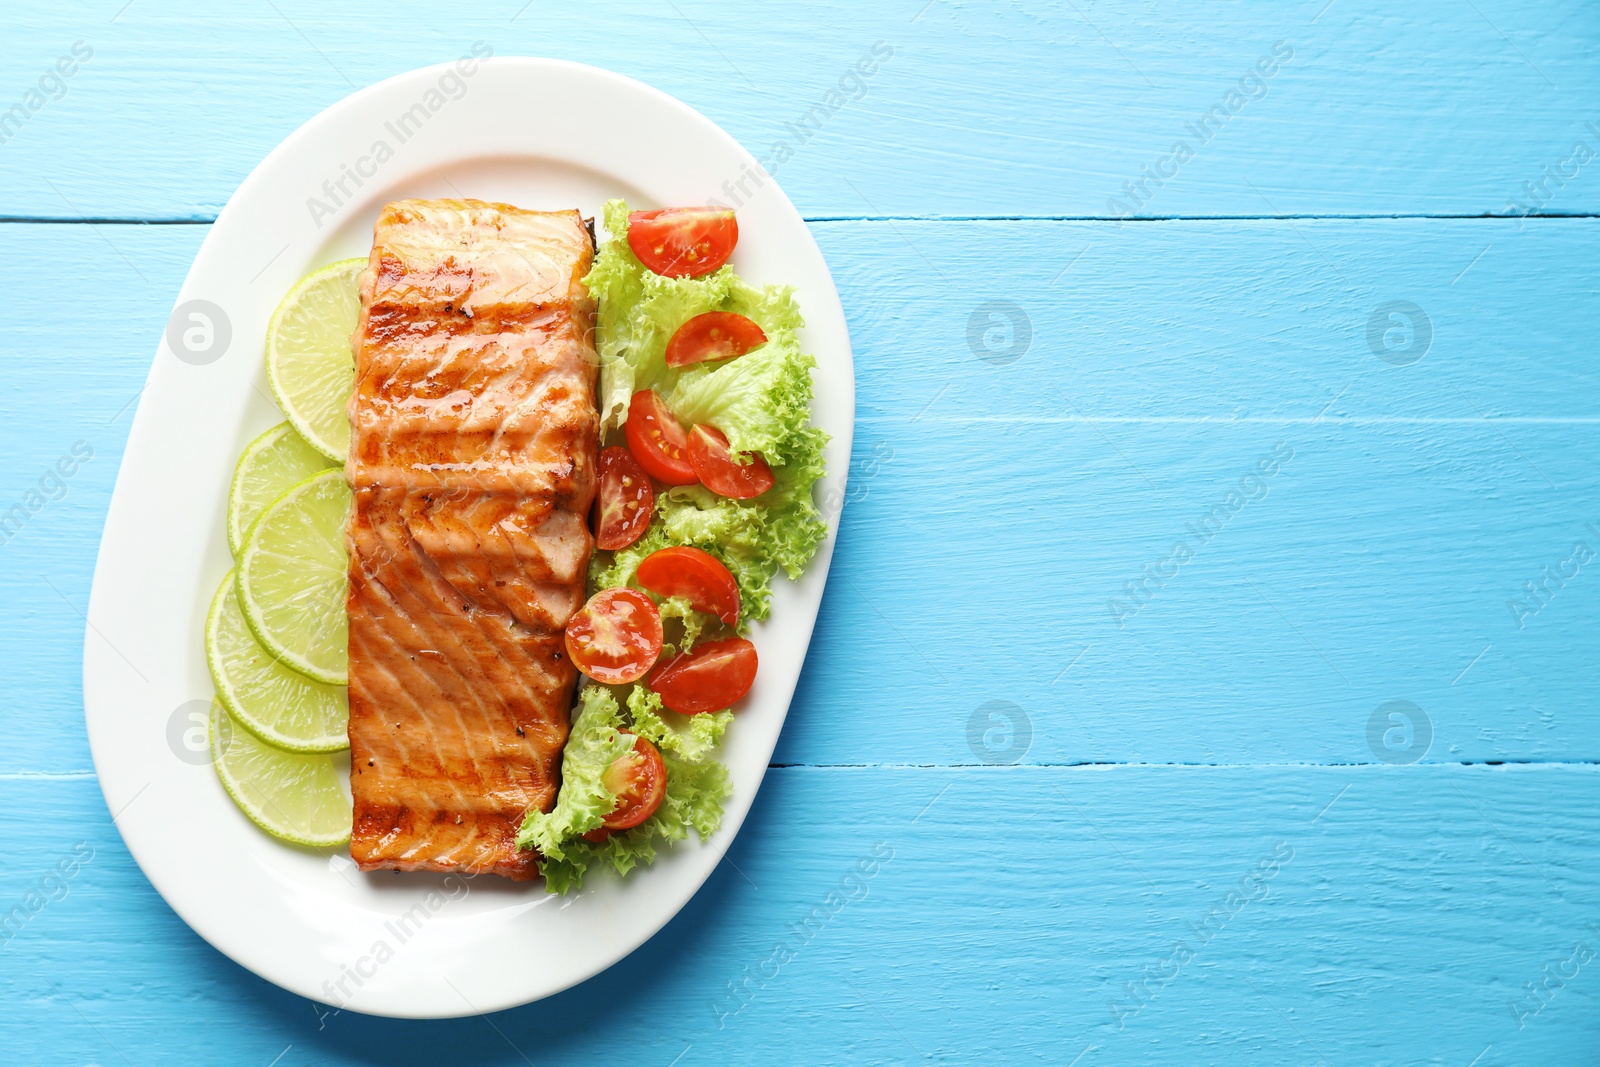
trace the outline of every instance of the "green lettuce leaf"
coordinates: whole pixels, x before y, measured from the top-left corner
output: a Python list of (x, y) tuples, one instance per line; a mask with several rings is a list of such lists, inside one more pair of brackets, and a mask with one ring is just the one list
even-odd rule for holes
[(738, 584), (742, 603), (741, 630), (747, 622), (766, 619), (770, 612), (770, 580), (780, 568), (792, 579), (798, 578), (827, 532), (827, 526), (813, 498), (812, 486), (824, 471), (822, 451), (828, 436), (808, 425), (791, 434), (792, 459), (783, 465), (774, 465), (775, 487), (752, 501), (740, 501), (718, 496), (699, 486), (671, 488), (657, 495), (655, 515), (643, 538), (628, 548), (609, 555), (596, 553), (590, 569), (590, 588), (599, 589), (633, 585), (637, 567), (650, 553), (674, 545), (692, 545), (710, 553), (726, 565)]
[(600, 398), (601, 434), (621, 425), (626, 416), (628, 399), (634, 391), (635, 369), (629, 358), (635, 347), (634, 310), (642, 299), (646, 271), (623, 239), (616, 237), (626, 233), (627, 204), (619, 200), (611, 200), (603, 208), (603, 217), (610, 234), (601, 239), (599, 249), (585, 283), (592, 297), (596, 300), (595, 341), (600, 363)]
[(699, 641), (707, 628), (713, 626), (718, 620), (714, 616), (695, 610), (685, 597), (672, 597), (659, 602), (658, 609), (664, 624), (673, 619), (679, 620), (682, 630), (681, 635), (674, 641), (663, 643), (663, 652), (667, 657), (691, 651)]
[(791, 453), (790, 438), (809, 425), (814, 357), (800, 353), (797, 337), (788, 332), (771, 337), (768, 343), (743, 356), (714, 366), (699, 364), (684, 369), (666, 399), (671, 410), (686, 424), (708, 424), (722, 431), (728, 437), (730, 452), (758, 451), (769, 463), (785, 461)]
[(668, 841), (681, 840), (692, 829), (702, 841), (712, 836), (720, 825), (725, 801), (732, 795), (732, 784), (726, 768), (720, 761), (709, 759), (697, 762), (686, 760), (664, 752), (663, 760), (668, 772), (668, 787), (661, 807), (646, 825), (655, 822), (659, 833)]
[(657, 494), (655, 514), (644, 536), (631, 547), (615, 552), (609, 559), (597, 552), (591, 562), (589, 580), (592, 590), (633, 585), (638, 565), (652, 552), (674, 545), (692, 545), (707, 551), (726, 565), (738, 584), (742, 602), (741, 623), (767, 618), (769, 599), (768, 584), (774, 569), (761, 549), (765, 542), (765, 517), (758, 508), (716, 496), (700, 487), (683, 487)]
[(629, 695), (627, 705), (633, 720), (635, 732), (654, 743), (663, 754), (670, 753), (686, 761), (697, 762), (705, 760), (719, 743), (733, 719), (733, 712), (726, 710), (712, 714), (682, 715), (664, 707), (658, 694), (643, 686), (636, 686)]
[(731, 311), (751, 317), (768, 335), (792, 333), (804, 324), (790, 287), (772, 286), (757, 288), (742, 282), (729, 266), (700, 278), (665, 278), (650, 271), (641, 264), (626, 241), (628, 206), (623, 200), (609, 200), (602, 211), (606, 233), (585, 284), (598, 302), (596, 322), (596, 347), (601, 363), (600, 406), (602, 433), (623, 425), (632, 393), (647, 388), (668, 389), (678, 376), (664, 361), (666, 344), (680, 326), (694, 316), (709, 311)]
[(518, 848), (535, 848), (548, 860), (560, 860), (573, 841), (582, 842), (581, 835), (600, 826), (605, 816), (616, 806), (616, 795), (605, 788), (601, 777), (610, 764), (631, 750), (634, 741), (622, 732), (620, 708), (611, 691), (601, 686), (588, 686), (581, 692), (562, 759), (562, 785), (555, 805), (549, 813), (528, 811), (517, 836)]
[(604, 842), (594, 843), (579, 837), (567, 843), (559, 857), (547, 857), (540, 867), (549, 893), (565, 893), (580, 886), (589, 868), (597, 864), (608, 864), (623, 876), (636, 866), (653, 864), (659, 846), (684, 839), (692, 828), (702, 840), (708, 839), (720, 825), (724, 801), (733, 793), (725, 766), (712, 758), (699, 763), (684, 760), (663, 749), (662, 758), (668, 774), (665, 795), (656, 813), (639, 827), (611, 834)]
[[(549, 892), (563, 894), (579, 887), (587, 870), (597, 862), (605, 862), (621, 874), (654, 860), (659, 843), (681, 840), (693, 828), (703, 840), (719, 826), (723, 804), (732, 789), (725, 767), (711, 755), (732, 720), (732, 712), (684, 717), (662, 707), (658, 696), (642, 686), (634, 686), (627, 696), (628, 722), (611, 689), (593, 684), (582, 690), (563, 758), (561, 791), (550, 813), (528, 812), (516, 839), (520, 848), (536, 848), (541, 856), (540, 869)], [(614, 833), (601, 843), (589, 842), (581, 835), (599, 827), (616, 803), (616, 796), (603, 786), (603, 771), (634, 746), (629, 731), (656, 743), (667, 771), (666, 793), (656, 813), (639, 827)]]
[(792, 579), (798, 579), (820, 543), (827, 535), (827, 525), (813, 498), (813, 487), (825, 472), (823, 450), (830, 437), (825, 433), (807, 425), (794, 430), (789, 440), (784, 463), (773, 465), (775, 480), (774, 488), (754, 499), (754, 503), (763, 510), (765, 519), (765, 550), (767, 557)]
[[(828, 437), (810, 425), (814, 358), (801, 352), (795, 332), (803, 323), (790, 289), (777, 287), (757, 289), (741, 283), (728, 267), (699, 279), (667, 279), (645, 270), (626, 243), (627, 204), (617, 199), (605, 205), (607, 235), (588, 280), (600, 304), (598, 349), (602, 360), (602, 412), (608, 426), (621, 425), (631, 393), (645, 387), (661, 389), (675, 413), (684, 421), (714, 425), (727, 435), (734, 452), (758, 451), (774, 470), (775, 487), (753, 501), (733, 501), (698, 486), (670, 488), (657, 496), (655, 517), (644, 539), (612, 556), (597, 553), (590, 567), (591, 588), (631, 585), (639, 561), (660, 548), (687, 543), (713, 553), (728, 567), (740, 587), (744, 620), (763, 620), (770, 612), (770, 580), (779, 569), (797, 579), (826, 533), (826, 525), (812, 497), (812, 487), (825, 471), (821, 454)], [(676, 370), (665, 367), (663, 350), (672, 333), (688, 318), (707, 310), (734, 310), (756, 319), (770, 337), (767, 344), (737, 359)]]

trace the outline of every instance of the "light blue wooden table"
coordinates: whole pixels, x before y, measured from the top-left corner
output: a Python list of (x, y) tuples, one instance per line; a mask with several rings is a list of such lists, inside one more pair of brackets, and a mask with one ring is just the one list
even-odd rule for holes
[[(0, 110), (1, 349), (0, 656), (10, 681), (0, 727), (0, 911), (15, 916), (0, 939), (0, 1061), (8, 1064), (729, 1063), (1556, 1065), (1600, 1062), (1600, 344), (1600, 6), (1564, 2), (1316, 0), (1222, 5), (924, 0), (579, 5), (500, 0), (459, 15), (443, 4), (72, 0), (4, 8)], [(135, 399), (187, 264), (237, 183), (290, 130), (357, 87), (462, 53), (479, 39), (499, 53), (558, 56), (618, 69), (688, 101), (764, 157), (791, 145), (776, 174), (812, 227), (836, 275), (857, 350), (859, 417), (849, 499), (816, 639), (777, 757), (730, 859), (660, 936), (610, 971), (549, 1001), (490, 1017), (424, 1025), (330, 1013), (257, 979), (204, 944), (163, 904), (123, 849), (95, 782), (82, 725), (79, 664), (94, 555)], [(875, 45), (893, 52), (869, 80), (846, 75)], [(860, 887), (844, 875), (871, 856), (876, 873)]]

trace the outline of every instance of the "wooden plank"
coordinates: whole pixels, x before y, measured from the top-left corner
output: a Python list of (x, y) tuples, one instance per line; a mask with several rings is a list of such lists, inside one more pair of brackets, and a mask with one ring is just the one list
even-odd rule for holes
[(1166, 221), (1139, 225), (1043, 221), (813, 225), (848, 310), (856, 355), (861, 429), (920, 421), (1209, 420), (1418, 419), (1477, 422), (1482, 418), (1567, 419), (1600, 417), (1600, 368), (1590, 356), (1600, 298), (1589, 278), (1600, 264), (1600, 220), (1382, 220)]
[(53, 226), (0, 224), (0, 247), (39, 268), (16, 272), (17, 298), (0, 309), (0, 330), (6, 337), (7, 386), (0, 393), (0, 423), (8, 462), (0, 472), (0, 541), (0, 595), (8, 607), (0, 615), (0, 654), (22, 695), (0, 728), (0, 771), (82, 771), (91, 766), (83, 723), (81, 660), (88, 597), (104, 518), (134, 409), (168, 313), (206, 229), (194, 226)]
[[(1036, 728), (1029, 759), (1352, 762), (1379, 758), (1366, 734), (1370, 718), (1391, 699), (1416, 703), (1434, 726), (1433, 758), (1478, 760), (1600, 757), (1593, 693), (1573, 664), (1594, 661), (1600, 604), (1573, 551), (1600, 551), (1600, 505), (1591, 432), (1600, 386), (1587, 341), (1598, 299), (1584, 269), (1551, 273), (1542, 263), (1596, 264), (1600, 251), (1595, 221), (1325, 220), (1168, 223), (1123, 228), (1083, 223), (907, 223), (816, 227), (852, 317), (860, 413), (851, 489), (832, 586), (780, 761), (839, 762), (865, 747), (892, 762), (946, 762), (993, 755), (970, 747), (965, 726), (992, 699), (1024, 708)], [(1427, 331), (1368, 336), (1375, 312), (1393, 299), (1411, 299)], [(839, 713), (853, 715), (856, 735), (844, 740), (827, 727)], [(982, 302), (1002, 299), (1015, 305), (986, 317)], [(1026, 331), (1001, 326), (1020, 312)]]
[[(422, 1025), (330, 1014), (249, 974), (203, 944), (167, 909), (121, 848), (93, 780), (0, 780), (0, 804), (34, 817), (13, 821), (0, 899), (10, 909), (35, 889), (58, 898), (29, 913), (0, 951), (0, 1014), (11, 1058), (24, 1062), (194, 1062), (218, 1057), (245, 1063), (328, 1063), (407, 1059), (502, 1064), (529, 1062), (772, 1063), (1117, 1063), (1272, 1062), (1506, 1064), (1581, 1062), (1600, 1037), (1600, 964), (1572, 961), (1580, 943), (1600, 951), (1600, 872), (1583, 858), (1600, 830), (1600, 767), (1491, 767), (1406, 767), (774, 769), (727, 861), (678, 918), (636, 954), (592, 981), (540, 1004), (481, 1019)], [(68, 878), (45, 881), (75, 846), (94, 851)], [(1563, 970), (1539, 999), (1526, 990)]]
[[(930, 426), (918, 435), (862, 434), (856, 463), (869, 465), (876, 438), (895, 450), (876, 478), (859, 477), (860, 499), (847, 506), (830, 587), (795, 706), (776, 758), (781, 762), (947, 763), (1023, 757), (1005, 737), (985, 746), (990, 701), (1002, 701), (1032, 725), (1025, 758), (1038, 761), (1367, 762), (1384, 759), (1502, 760), (1600, 757), (1593, 689), (1580, 665), (1600, 655), (1600, 589), (1588, 583), (1589, 566), (1547, 584), (1543, 605), (1525, 592), (1524, 582), (1546, 582), (1545, 567), (1575, 569), (1574, 544), (1600, 551), (1600, 484), (1593, 473), (1600, 449), (1573, 425), (1516, 426), (1522, 452), (1563, 481), (1551, 491), (1491, 427), (1318, 425)], [(1410, 700), (1432, 724), (1432, 741), (1403, 753), (1375, 750), (1367, 732), (1372, 715), (1391, 700)]]
[[(885, 5), (828, 0), (750, 17), (705, 0), (543, 6), (519, 12), (520, 0), (473, 12), (413, 1), (331, 5), (292, 0), (226, 13), (199, 0), (67, 11), (36, 7), (6, 14), (10, 70), (1, 104), (39, 105), (0, 148), (0, 216), (212, 218), (253, 165), (301, 123), (356, 89), (409, 69), (462, 56), (480, 39), (502, 55), (542, 55), (598, 64), (646, 81), (701, 109), (765, 160), (807, 216), (916, 215), (1048, 216), (1195, 215), (1590, 212), (1600, 207), (1599, 163), (1573, 153), (1577, 141), (1600, 153), (1599, 72), (1593, 61), (1600, 29), (1581, 0), (1561, 0), (1531, 9), (1503, 0), (1484, 0), (1469, 9), (1441, 0), (1395, 6), (1375, 0), (1281, 4), (1258, 0), (1217, 10), (1178, 3), (952, 3), (903, 0)], [(68, 80), (55, 81), (54, 65), (79, 41), (94, 53)], [(877, 44), (893, 53), (864, 81), (850, 74)]]
[[(220, 14), (213, 4), (112, 3), (7, 11), (2, 114), (81, 39), (95, 54), (14, 133), (0, 126), (0, 217), (206, 220), (283, 136), (355, 88), (488, 42), (497, 53), (557, 55), (629, 73), (690, 102), (765, 158), (878, 40), (895, 53), (776, 170), (797, 205), (815, 224), (852, 321), (861, 402), (851, 496), (824, 610), (777, 762), (727, 862), (664, 933), (614, 969), (548, 1002), (485, 1019), (421, 1025), (324, 1012), (226, 961), (167, 909), (124, 851), (89, 772), (78, 682), (83, 603), (132, 400), (203, 227), (0, 225), (13, 290), (0, 315), (9, 375), (0, 396), (0, 514), (36, 490), (45, 500), (0, 547), (0, 656), (15, 683), (0, 728), (0, 799), (11, 860), (0, 873), (0, 1060), (99, 1063), (635, 1062), (1180, 1064), (1267, 1061), (1468, 1065), (1589, 1062), (1600, 1043), (1600, 879), (1593, 862), (1600, 760), (1592, 676), (1600, 601), (1573, 544), (1599, 547), (1594, 220), (1310, 219), (1304, 215), (1600, 214), (1600, 143), (1598, 23), (1582, 0), (1245, 3), (1217, 10), (1160, 2), (715, 5), (703, 0), (477, 8), (291, 0)], [(1401, 322), (1378, 313), (1401, 300), (1428, 316), (1427, 354), (1410, 363)], [(1254, 100), (1226, 96), (1278, 41), (1291, 49)], [(1141, 216), (1279, 216), (1278, 221), (1070, 222), (1133, 209)], [(1133, 188), (1182, 139), (1195, 153), (1161, 184)], [(1028, 316), (1028, 350), (1007, 361), (1006, 305)], [(1260, 486), (1245, 478), (1280, 441), (1294, 450)], [(1216, 132), (1189, 129), (1210, 106), (1238, 103)]]
[[(1545, 221), (1495, 247), (1454, 285), (1401, 289), (1435, 310), (1436, 343), (1421, 362), (1397, 368), (1365, 347), (1366, 300), (1318, 291), (1318, 263), (1285, 222), (1180, 223), (1128, 228), (1091, 287), (1052, 301), (1043, 272), (1002, 273), (978, 292), (1016, 293), (1031, 311), (1036, 342), (1024, 358), (1001, 367), (977, 359), (966, 342), (966, 311), (924, 267), (918, 244), (963, 271), (994, 255), (1020, 263), (1100, 223), (816, 224), (851, 316), (862, 418), (835, 571), (778, 763), (968, 763), (990, 759), (987, 701), (1009, 701), (1030, 718), (1029, 761), (1354, 762), (1420, 754), (1436, 760), (1600, 759), (1600, 716), (1580, 664), (1595, 660), (1600, 598), (1572, 551), (1579, 541), (1600, 552), (1600, 449), (1591, 430), (1600, 388), (1580, 340), (1599, 307), (1581, 265), (1595, 261), (1594, 220)], [(56, 263), (59, 273), (20, 275), (18, 299), (0, 312), (13, 378), (0, 406), (13, 462), (0, 476), (0, 502), (18, 503), (78, 440), (95, 453), (0, 551), (0, 652), (21, 679), (19, 713), (0, 720), (0, 772), (87, 770), (78, 685), (82, 621), (101, 521), (136, 391), (201, 227), (3, 225), (0, 246), (15, 261)], [(1321, 222), (1313, 239), (1346, 262), (1384, 261), (1395, 279), (1430, 262), (1471, 260), (1483, 222)], [(1434, 735), (1424, 749), (1374, 751), (1367, 728), (1390, 700), (1409, 700), (1426, 714)], [(1135, 263), (1176, 260), (1186, 252), (1218, 296), (1184, 301), (1181, 285)], [(1254, 273), (1281, 280), (1231, 295), (1223, 280)], [(1270, 478), (1251, 475), (1276, 446), (1294, 451)], [(1143, 319), (1161, 324), (1152, 342), (1119, 341)], [(1181, 540), (1195, 556), (1172, 559)]]

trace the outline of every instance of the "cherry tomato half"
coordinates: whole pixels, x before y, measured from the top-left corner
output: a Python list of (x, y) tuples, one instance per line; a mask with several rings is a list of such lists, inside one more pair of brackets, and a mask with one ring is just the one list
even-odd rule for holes
[(645, 738), (632, 735), (635, 739), (633, 749), (613, 762), (601, 775), (606, 788), (617, 796), (616, 807), (605, 818), (601, 826), (584, 835), (589, 841), (603, 841), (612, 831), (630, 829), (641, 824), (653, 815), (664, 798), (667, 774), (664, 763), (657, 748)]
[(627, 242), (641, 262), (654, 273), (668, 277), (698, 277), (716, 270), (726, 262), (737, 244), (738, 228), (734, 212), (699, 208), (666, 208), (629, 213)]
[(643, 468), (627, 449), (615, 445), (600, 450), (597, 498), (599, 514), (596, 533), (596, 547), (606, 550), (618, 550), (633, 544), (645, 533), (653, 512), (654, 494), (650, 481)]
[(705, 643), (664, 663), (651, 674), (648, 684), (661, 698), (664, 705), (671, 710), (688, 715), (714, 712), (727, 708), (745, 696), (753, 684), (758, 666), (758, 659), (754, 644), (744, 638), (732, 638)]
[(666, 346), (664, 360), (669, 367), (680, 367), (699, 362), (741, 356), (767, 342), (767, 336), (755, 321), (741, 314), (715, 311), (701, 314), (690, 319), (676, 330)]
[(698, 479), (716, 494), (735, 499), (751, 499), (772, 488), (775, 480), (770, 466), (756, 453), (743, 453), (748, 462), (736, 462), (730, 453), (726, 436), (712, 426), (696, 425), (689, 434), (687, 448), (689, 462)]
[(643, 390), (632, 395), (624, 431), (629, 450), (651, 476), (669, 485), (692, 485), (700, 481), (689, 460), (687, 435), (660, 395), (655, 390)]
[(637, 584), (665, 598), (683, 597), (698, 611), (714, 615), (730, 626), (737, 624), (740, 610), (740, 597), (737, 583), (727, 568), (715, 557), (700, 549), (689, 546), (675, 546), (656, 551), (642, 561), (636, 571)]
[(612, 588), (597, 593), (569, 619), (565, 632), (565, 647), (575, 667), (588, 677), (606, 684), (625, 684), (643, 677), (655, 663), (661, 651), (663, 640), (662, 622), (657, 608), (644, 593), (628, 588)]

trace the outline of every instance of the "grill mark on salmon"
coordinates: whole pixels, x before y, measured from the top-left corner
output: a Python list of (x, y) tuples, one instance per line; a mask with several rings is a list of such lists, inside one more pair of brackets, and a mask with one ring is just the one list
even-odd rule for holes
[(357, 373), (349, 410), (353, 438), (346, 473), (356, 499), (346, 535), (351, 564), (348, 596), (353, 824), (351, 854), (362, 868), (493, 873), (521, 880), (536, 876), (534, 857), (514, 846), (524, 812), (553, 805), (576, 673), (564, 654), (562, 630), (581, 602), (593, 540), (586, 519), (594, 494), (598, 427), (591, 302), (581, 282), (593, 259), (591, 239), (578, 212), (540, 213), (472, 200), (410, 201), (388, 204), (379, 215), (368, 267), (360, 277), (362, 312), (353, 342)]

